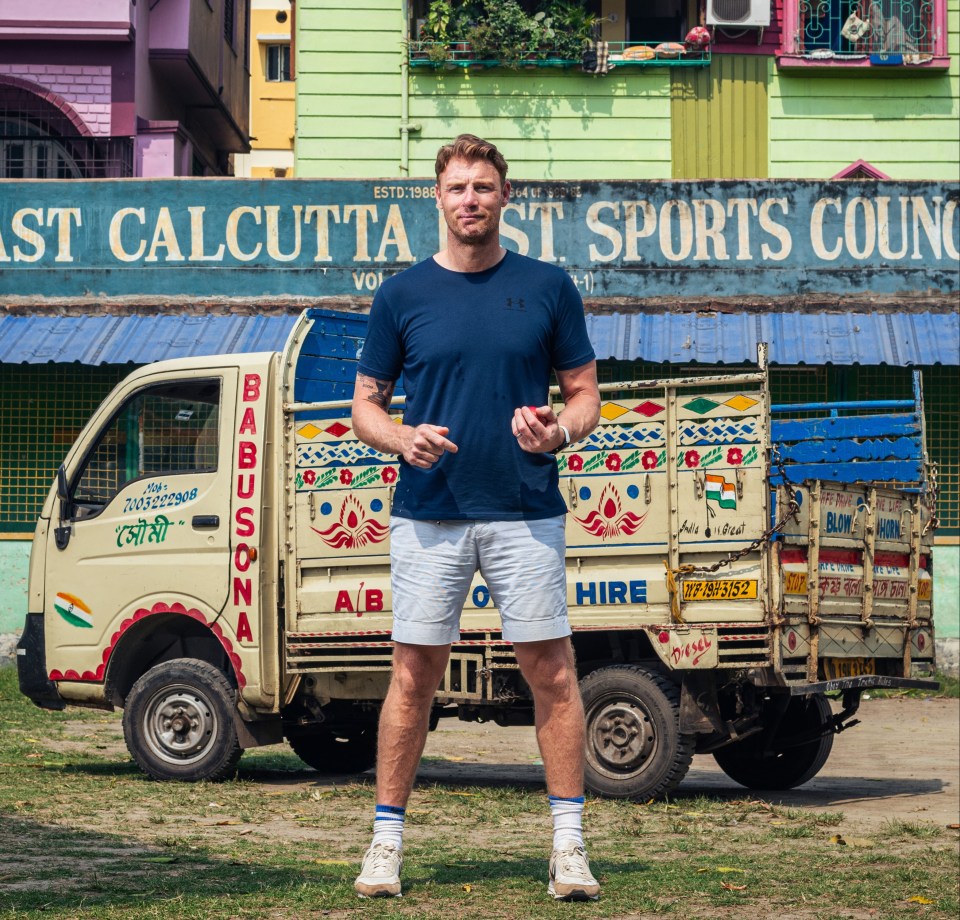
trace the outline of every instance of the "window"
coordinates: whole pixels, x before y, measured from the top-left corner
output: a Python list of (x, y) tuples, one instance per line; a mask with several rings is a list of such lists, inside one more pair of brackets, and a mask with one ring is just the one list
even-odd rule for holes
[(64, 145), (55, 139), (42, 137), (38, 129), (21, 121), (0, 119), (0, 178), (69, 179), (82, 177), (82, 172)]
[(271, 44), (266, 46), (266, 79), (271, 82), (285, 82), (291, 80), (290, 67), (290, 44), (284, 43), (282, 44)]
[(944, 0), (784, 0), (784, 52), (780, 63), (835, 64), (870, 66), (927, 65), (946, 66), (946, 25)]
[(193, 380), (154, 386), (139, 392), (129, 399), (115, 415), (84, 462), (81, 475), (72, 488), (71, 497), (76, 517), (88, 517), (100, 512), (122, 488), (134, 479), (164, 475), (216, 471), (217, 465), (220, 383), (212, 380)]
[(235, 24), (236, 0), (224, 0), (224, 13), (223, 17), (224, 37), (232, 48), (235, 46)]
[(631, 44), (671, 41), (681, 42), (687, 31), (686, 14), (687, 4), (678, 0), (626, 0), (626, 41)]

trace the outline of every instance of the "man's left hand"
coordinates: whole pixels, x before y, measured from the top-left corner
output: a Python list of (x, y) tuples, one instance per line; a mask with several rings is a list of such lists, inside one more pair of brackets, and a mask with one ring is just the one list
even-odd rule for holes
[(549, 406), (534, 407), (525, 406), (515, 409), (511, 425), (512, 431), (521, 449), (531, 453), (549, 452), (560, 444), (562, 439), (557, 417)]

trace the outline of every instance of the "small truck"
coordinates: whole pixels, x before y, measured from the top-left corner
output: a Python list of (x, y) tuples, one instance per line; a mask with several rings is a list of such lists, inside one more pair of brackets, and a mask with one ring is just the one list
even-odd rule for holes
[[(307, 765), (329, 774), (366, 770), (375, 763), (378, 712), (391, 674), (391, 602), (388, 523), (399, 463), (356, 439), (346, 398), (363, 338), (343, 315), (310, 307), (298, 320), (283, 351), (164, 361), (134, 370), (103, 402), (66, 455), (37, 523), (30, 562), (28, 615), (18, 649), (20, 690), (41, 707), (122, 708), (125, 741), (139, 767), (156, 779), (191, 781), (229, 778), (245, 748), (286, 740)], [(919, 374), (913, 399), (883, 403), (771, 406), (764, 346), (755, 370), (685, 378), (604, 383), (598, 429), (556, 458), (567, 514), (567, 594), (586, 722), (586, 783), (594, 794), (642, 800), (665, 796), (684, 778), (694, 754), (711, 754), (728, 777), (749, 788), (786, 789), (802, 784), (823, 768), (837, 733), (855, 724), (861, 693), (870, 688), (935, 687), (931, 550), (937, 497), (925, 450)], [(533, 724), (532, 701), (486, 585), (478, 575), (471, 587), (448, 667), (434, 698), (430, 727), (446, 716), (505, 725)], [(340, 380), (340, 400), (329, 399), (331, 378)], [(391, 410), (402, 418), (402, 396)]]

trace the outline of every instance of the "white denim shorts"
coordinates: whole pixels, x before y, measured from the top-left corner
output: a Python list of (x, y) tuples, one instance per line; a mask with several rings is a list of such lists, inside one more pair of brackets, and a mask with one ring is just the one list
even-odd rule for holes
[(398, 517), (391, 518), (391, 581), (393, 601), (393, 640), (415, 645), (446, 645), (459, 639), (461, 613), (475, 573), (480, 572), (501, 615), (503, 639), (512, 643), (548, 640), (570, 635), (566, 598), (564, 516), (528, 521), (421, 521)]

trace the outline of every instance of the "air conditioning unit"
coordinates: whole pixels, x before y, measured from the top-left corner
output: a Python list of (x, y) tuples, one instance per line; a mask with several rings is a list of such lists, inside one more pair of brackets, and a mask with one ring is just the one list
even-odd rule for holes
[(708, 26), (734, 27), (745, 28), (749, 27), (760, 28), (769, 26), (770, 20), (771, 0), (707, 0), (706, 9), (706, 21)]

